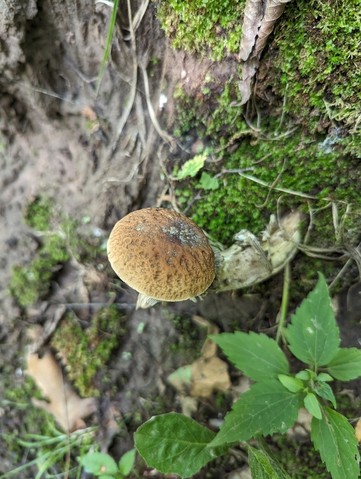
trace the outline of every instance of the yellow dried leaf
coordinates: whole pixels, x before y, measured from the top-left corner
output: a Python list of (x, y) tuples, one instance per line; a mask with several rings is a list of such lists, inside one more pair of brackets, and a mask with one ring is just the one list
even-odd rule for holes
[(85, 427), (85, 423), (83, 419), (96, 411), (96, 403), (94, 398), (80, 398), (70, 385), (64, 380), (61, 368), (50, 351), (46, 351), (44, 355), (40, 357), (35, 353), (29, 353), (26, 358), (27, 368), (26, 373), (32, 377), (44, 396), (49, 401), (33, 399), (32, 401), (35, 406), (43, 409), (52, 414), (57, 422), (65, 432), (71, 432)]
[(228, 367), (226, 363), (216, 356), (209, 359), (201, 357), (192, 364), (192, 380), (191, 395), (194, 397), (210, 397), (215, 391), (219, 391), (223, 392), (229, 389), (231, 384), (228, 372)]

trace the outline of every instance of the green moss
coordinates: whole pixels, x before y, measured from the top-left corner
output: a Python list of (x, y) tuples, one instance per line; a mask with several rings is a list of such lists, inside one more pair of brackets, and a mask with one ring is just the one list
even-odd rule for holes
[(288, 8), (278, 28), (270, 54), (275, 70), (270, 76), (273, 88), (286, 98), (286, 110), (294, 115), (314, 131), (319, 131), (329, 126), (331, 120), (340, 126), (344, 126), (354, 134), (360, 135), (361, 85), (359, 74), (361, 63), (361, 52), (359, 41), (361, 30), (361, 0), (341, 0), (337, 2), (316, 0), (309, 2), (297, 2)]
[(79, 223), (75, 220), (59, 213), (54, 207), (53, 203), (49, 198), (37, 197), (33, 202), (29, 204), (24, 215), (25, 222), (37, 231), (43, 233), (39, 238), (39, 247), (32, 261), (23, 266), (18, 265), (14, 267), (9, 286), (9, 290), (20, 307), (25, 308), (43, 299), (49, 294), (53, 280), (64, 264), (74, 257), (83, 264), (88, 262), (95, 263), (99, 257), (103, 255), (99, 238), (84, 238), (78, 232)]
[[(300, 207), (308, 211), (308, 200), (301, 195), (310, 195), (318, 199), (309, 202), (312, 209), (320, 212), (315, 215), (314, 238), (318, 246), (330, 246), (345, 239), (353, 245), (361, 226), (361, 206), (358, 175), (361, 141), (360, 129), (361, 89), (358, 72), (361, 64), (361, 51), (359, 47), (361, 0), (342, 0), (338, 2), (313, 0), (289, 5), (277, 28), (266, 59), (269, 70), (265, 80), (259, 82), (258, 89), (270, 87), (280, 96), (273, 99), (272, 110), (258, 100), (259, 125), (251, 129), (248, 123), (256, 120), (250, 116), (246, 124), (241, 108), (232, 106), (240, 103), (240, 97), (236, 75), (223, 88), (214, 80), (208, 77), (197, 96), (189, 98), (179, 89), (175, 96), (178, 106), (175, 133), (187, 143), (199, 139), (212, 152), (204, 170), (193, 180), (178, 183), (176, 191), (178, 202), (196, 222), (216, 239), (229, 244), (234, 233), (245, 227), (256, 233), (265, 228), (270, 214), (276, 212), (278, 200), (287, 207)], [(205, 13), (212, 9), (213, 2), (208, 2), (201, 21), (196, 14), (206, 5), (180, 2), (175, 0), (161, 3), (159, 12), (165, 28), (174, 40), (176, 46), (205, 52), (213, 36), (202, 23), (209, 19)], [(345, 211), (347, 202), (351, 207), (351, 213), (344, 225), (344, 237), (336, 240), (331, 209), (321, 210), (332, 201), (338, 204), (340, 217)], [(219, 186), (216, 190), (203, 190), (200, 186), (200, 176), (205, 170), (210, 176), (218, 174)], [(248, 174), (265, 183), (268, 187), (234, 173), (219, 173), (222, 168), (228, 170), (252, 168)], [(293, 190), (295, 195), (279, 191), (274, 188)], [(305, 128), (294, 130), (299, 122)], [(227, 1), (223, 8), (230, 8)], [(282, 113), (282, 120), (276, 117)]]
[[(262, 131), (263, 137), (256, 139), (243, 139), (237, 148), (231, 153), (224, 153), (224, 169), (234, 173), (225, 173), (218, 178), (221, 186), (215, 190), (208, 191), (192, 206), (191, 213), (193, 220), (218, 240), (226, 244), (231, 242), (233, 236), (238, 230), (246, 228), (257, 234), (267, 225), (270, 213), (276, 213), (278, 200), (283, 197), (283, 203), (287, 208), (300, 206), (307, 210), (307, 201), (301, 194), (311, 195), (318, 198), (311, 202), (313, 209), (319, 209), (327, 205), (330, 201), (352, 203), (354, 208), (350, 218), (355, 222), (353, 227), (359, 226), (361, 203), (358, 191), (358, 179), (356, 174), (357, 162), (349, 158), (345, 158), (335, 151), (331, 152), (322, 150), (322, 144), (298, 132), (286, 137), (276, 137), (274, 127), (270, 126)], [(330, 207), (326, 213), (316, 216), (315, 223), (320, 234), (318, 244), (335, 244), (334, 233), (330, 235), (333, 229)], [(244, 177), (236, 172), (251, 168), (245, 175), (251, 175), (254, 179)], [(179, 192), (181, 203), (187, 201), (187, 194)], [(340, 217), (347, 206), (340, 202)], [(286, 194), (281, 190), (293, 190), (295, 194)], [(197, 179), (192, 184), (192, 188), (197, 188)], [(260, 185), (259, 180), (269, 186)]]
[[(331, 207), (319, 212), (333, 201), (338, 204), (340, 219), (345, 212), (347, 204), (351, 204), (351, 211), (344, 226), (349, 242), (353, 244), (361, 227), (361, 202), (359, 194), (358, 161), (347, 153), (343, 144), (335, 144), (327, 137), (320, 135), (311, 135), (307, 131), (295, 130), (293, 120), (286, 114), (282, 122), (276, 117), (267, 117), (261, 112), (260, 125), (255, 129), (249, 127), (239, 109), (232, 106), (240, 101), (236, 78), (231, 78), (220, 94), (216, 95), (214, 89), (201, 101), (177, 93), (178, 111), (177, 131), (185, 138), (190, 134), (201, 140), (211, 152), (203, 170), (193, 179), (177, 184), (176, 193), (179, 204), (203, 228), (214, 238), (225, 244), (231, 244), (234, 233), (244, 228), (258, 234), (268, 223), (270, 214), (275, 213), (279, 204), (287, 209), (291, 207), (300, 207), (307, 213), (310, 204), (315, 213), (314, 238), (318, 246), (330, 246), (336, 243)], [(203, 190), (199, 180), (204, 171), (213, 177), (216, 173), (219, 187), (213, 190)], [(247, 178), (237, 173), (238, 170), (254, 178)], [(316, 199), (310, 201), (301, 195), (310, 195)], [(294, 194), (287, 194), (284, 190), (292, 190)]]
[[(325, 207), (330, 199), (341, 202), (354, 203), (359, 210), (361, 206), (357, 186), (358, 180), (354, 172), (357, 166), (356, 162), (341, 156), (336, 152), (325, 152), (319, 143), (300, 133), (296, 133), (288, 137), (276, 139), (271, 128), (265, 131), (269, 139), (261, 138), (257, 140), (243, 140), (240, 146), (226, 157), (225, 168), (229, 170), (241, 170), (252, 166), (252, 171), (245, 173), (253, 176), (255, 180), (243, 177), (236, 173), (225, 174), (221, 177), (222, 187), (215, 191), (211, 191), (194, 206), (193, 218), (200, 226), (205, 228), (220, 241), (229, 242), (231, 235), (243, 228), (251, 229), (255, 234), (263, 229), (267, 223), (269, 214), (276, 212), (278, 199), (283, 196), (286, 208), (302, 206), (307, 210), (306, 201), (301, 194), (311, 195), (318, 198), (311, 203), (314, 209)], [(328, 214), (323, 216), (323, 223), (320, 216), (315, 222), (320, 222), (320, 230), (329, 224), (333, 228), (330, 208)], [(295, 194), (285, 194), (281, 190), (293, 190)], [(257, 179), (270, 186), (268, 187), (258, 184)], [(331, 238), (327, 235), (324, 239), (334, 240), (334, 234)], [(340, 204), (341, 211), (346, 208)]]
[(158, 16), (162, 26), (168, 36), (171, 38), (173, 46), (180, 49), (205, 54), (211, 54), (212, 59), (220, 59), (226, 55), (232, 53), (237, 53), (239, 49), (239, 40), (241, 35), (244, 1), (229, 0), (225, 0), (221, 2), (217, 0), (192, 0), (185, 2), (181, 0), (162, 0), (158, 6)]
[(17, 302), (21, 307), (25, 308), (33, 304), (40, 299), (43, 299), (49, 292), (51, 285), (51, 281), (56, 271), (58, 271), (60, 263), (64, 263), (71, 258), (68, 252), (63, 238), (56, 235), (52, 235), (47, 237), (43, 245), (39, 250), (35, 258), (27, 266), (14, 266), (13, 273), (10, 282), (9, 288), (12, 295)]
[(24, 216), (25, 222), (32, 228), (38, 231), (47, 231), (51, 229), (51, 221), (53, 214), (53, 210), (54, 206), (52, 200), (46, 197), (38, 196), (27, 206)]
[(62, 321), (55, 332), (52, 339), (51, 344), (54, 349), (59, 352), (66, 366), (69, 378), (83, 397), (99, 395), (99, 392), (95, 384), (96, 375), (104, 366), (108, 362), (112, 352), (117, 345), (121, 336), (125, 333), (125, 324), (124, 317), (115, 306), (110, 306), (100, 310), (97, 314), (93, 316), (89, 325), (87, 328), (83, 328), (80, 323), (78, 318), (72, 313), (68, 313)]

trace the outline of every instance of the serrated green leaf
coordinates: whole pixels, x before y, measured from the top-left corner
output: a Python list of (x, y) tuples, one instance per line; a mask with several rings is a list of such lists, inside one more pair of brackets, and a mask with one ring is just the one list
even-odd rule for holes
[(247, 447), (248, 453), (248, 457), (249, 465), (252, 476), (253, 479), (290, 479), (290, 477), (275, 460), (264, 451), (249, 446)]
[(336, 400), (332, 390), (330, 386), (326, 382), (318, 381), (314, 383), (314, 392), (319, 396), (331, 402), (334, 408), (336, 408)]
[(316, 396), (312, 393), (309, 393), (305, 396), (304, 401), (304, 405), (308, 412), (314, 417), (318, 419), (322, 419), (322, 414), (319, 402)]
[(144, 459), (148, 466), (153, 467), (162, 473), (170, 473), (177, 474), (183, 478), (190, 477), (200, 470), (203, 466), (216, 457), (225, 451), (208, 446), (215, 436), (214, 432), (202, 426), (190, 418), (177, 413), (168, 413), (151, 418), (136, 431), (134, 436), (136, 449)]
[(135, 462), (135, 458), (136, 450), (132, 449), (123, 454), (119, 461), (118, 468), (120, 473), (124, 476), (130, 475), (129, 474), (133, 468)]
[(254, 381), (260, 381), (278, 377), (279, 374), (287, 374), (289, 371), (289, 365), (286, 357), (276, 342), (276, 341), (264, 334), (236, 332), (234, 333), (225, 333), (211, 336), (212, 340), (221, 347), (226, 356), (246, 375)]
[(296, 311), (292, 318), (291, 323), (286, 330), (286, 337), (288, 341), (291, 352), (299, 359), (305, 363), (315, 368), (326, 365), (334, 358), (337, 353), (340, 341), (339, 332), (336, 322), (326, 282), (323, 275), (319, 274), (319, 279), (315, 288), (309, 294)]
[(202, 169), (207, 158), (207, 156), (204, 152), (200, 154), (196, 155), (191, 159), (185, 162), (182, 167), (178, 173), (174, 175), (176, 179), (180, 180), (184, 179), (188, 177), (193, 177)]
[(206, 190), (215, 190), (219, 188), (219, 182), (217, 178), (213, 177), (209, 174), (206, 172), (202, 172), (198, 186), (200, 188)]
[(295, 393), (300, 391), (304, 389), (304, 385), (303, 381), (295, 377), (281, 374), (277, 376), (283, 386), (291, 392)]
[(333, 479), (355, 479), (359, 478), (360, 471), (359, 464), (360, 459), (357, 442), (355, 437), (354, 430), (345, 417), (330, 408), (324, 408), (323, 421), (313, 418), (311, 426), (311, 438), (315, 447), (320, 453), (321, 457)]
[(284, 432), (294, 424), (297, 418), (301, 395), (289, 392), (278, 380), (268, 380), (252, 385), (251, 389), (241, 395), (240, 399), (233, 405), (232, 411), (227, 414), (223, 425), (215, 438), (209, 445), (213, 447), (247, 440), (262, 435), (267, 435), (276, 432)]
[(87, 454), (79, 458), (80, 464), (84, 467), (85, 471), (93, 474), (97, 476), (104, 475), (112, 475), (117, 473), (118, 469), (117, 465), (113, 458), (106, 453), (94, 452), (90, 452)]
[(333, 377), (339, 380), (344, 381), (348, 381), (357, 378), (361, 376), (361, 350), (356, 348), (340, 348), (335, 357), (329, 362), (327, 370)]

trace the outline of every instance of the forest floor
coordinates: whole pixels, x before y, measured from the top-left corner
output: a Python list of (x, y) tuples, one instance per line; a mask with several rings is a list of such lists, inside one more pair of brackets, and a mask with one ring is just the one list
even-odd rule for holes
[[(176, 84), (191, 91), (199, 90), (206, 75), (210, 73), (222, 84), (234, 66), (197, 59), (190, 55), (171, 51), (164, 37), (156, 48), (164, 52), (162, 65), (151, 79), (152, 105), (159, 105), (161, 92), (168, 102), (156, 115), (164, 130), (157, 131), (145, 101), (134, 100), (133, 115), (129, 117), (117, 148), (120, 153), (110, 156), (109, 124), (103, 123), (90, 102), (70, 104), (63, 99), (57, 100), (56, 113), (39, 119), (42, 114), (34, 110), (34, 128), (21, 123), (32, 116), (15, 103), (10, 108), (6, 94), (0, 100), (4, 111), (12, 111), (13, 116), (1, 138), (0, 237), (0, 475), (37, 460), (13, 476), (20, 479), (33, 479), (48, 448), (31, 445), (31, 433), (59, 437), (49, 416), (34, 405), (33, 399), (39, 397), (39, 391), (26, 373), (30, 348), (43, 355), (50, 350), (62, 372), (62, 378), (72, 384), (80, 395), (95, 397), (94, 413), (85, 419), (87, 427), (96, 426), (97, 430), (91, 440), (70, 450), (70, 463), (62, 454), (49, 468), (46, 477), (76, 477), (76, 458), (94, 443), (117, 459), (133, 445), (133, 432), (146, 420), (154, 415), (174, 410), (187, 412), (204, 425), (215, 428), (244, 386), (244, 379), (229, 365), (230, 388), (216, 391), (216, 378), (209, 378), (211, 390), (196, 397), (178, 390), (169, 378), (178, 368), (192, 363), (202, 356), (202, 347), (209, 331), (255, 330), (273, 334), (282, 298), (283, 274), (270, 278), (266, 284), (246, 292), (239, 291), (207, 295), (203, 301), (161, 304), (147, 310), (135, 310), (136, 294), (117, 279), (107, 261), (105, 246), (107, 237), (114, 223), (128, 212), (142, 207), (175, 205), (168, 179), (164, 172), (164, 164), (171, 158), (192, 151), (196, 138), (180, 140), (174, 143), (168, 134), (174, 122), (175, 108), (174, 92)], [(297, 479), (329, 477), (311, 447), (309, 437), (295, 434), (286, 441), (278, 436), (269, 445), (284, 461), (284, 466), (300, 470)], [(24, 298), (35, 285), (33, 263), (49, 245), (48, 237), (61, 237), (65, 257), (48, 262), (50, 271), (45, 277), (37, 278), (38, 283), (49, 283), (32, 303), (14, 297), (14, 288)], [(239, 449), (211, 464), (195, 477), (202, 478), (246, 479), (248, 472), (244, 451)], [(341, 309), (338, 315), (344, 346), (353, 345), (361, 335), (358, 297), (345, 308), (347, 292), (338, 299)], [(361, 382), (356, 381), (339, 388), (339, 396), (345, 399), (344, 409), (355, 410), (361, 391)], [(165, 477), (148, 468), (138, 458), (134, 477)], [(14, 269), (23, 271), (29, 285), (13, 283)], [(47, 222), (42, 230), (32, 217), (43, 213), (42, 207)], [(77, 90), (89, 88), (78, 75)], [(51, 382), (54, 378), (50, 374), (39, 379)], [(93, 375), (86, 368), (94, 360)], [(59, 475), (71, 464), (68, 476)], [(100, 314), (105, 315), (105, 323), (97, 322)], [(91, 336), (89, 331), (95, 327), (97, 334)], [(290, 303), (290, 311), (298, 305)], [(84, 371), (90, 376), (84, 381)], [(46, 259), (53, 254), (47, 250)]]

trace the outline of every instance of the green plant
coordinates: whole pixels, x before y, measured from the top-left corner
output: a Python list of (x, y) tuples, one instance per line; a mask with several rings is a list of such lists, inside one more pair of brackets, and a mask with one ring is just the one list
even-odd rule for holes
[(98, 75), (96, 89), (96, 95), (98, 95), (103, 77), (109, 61), (114, 33), (116, 22), (117, 17), (119, 0), (114, 0), (113, 2), (109, 2), (105, 1), (101, 2), (111, 6), (112, 10), (111, 16), (107, 32), (107, 36), (106, 41), (105, 48), (102, 59)]
[(135, 459), (135, 449), (131, 449), (124, 454), (120, 459), (118, 465), (116, 462), (109, 454), (98, 452), (91, 452), (79, 458), (79, 462), (84, 468), (86, 472), (93, 474), (101, 479), (122, 479), (128, 476), (134, 467)]
[[(176, 473), (183, 477), (189, 477), (217, 456), (225, 453), (231, 445), (279, 432), (284, 433), (295, 424), (300, 407), (305, 407), (313, 417), (311, 427), (311, 439), (333, 479), (355, 479), (359, 477), (359, 454), (354, 431), (347, 418), (336, 411), (336, 400), (329, 383), (334, 380), (347, 381), (361, 376), (361, 349), (340, 347), (340, 338), (325, 278), (320, 274), (317, 285), (295, 312), (287, 328), (281, 327), (280, 335), (288, 349), (298, 360), (305, 364), (305, 368), (293, 375), (290, 371), (290, 365), (285, 354), (275, 340), (263, 334), (238, 332), (211, 336), (231, 361), (253, 381), (251, 388), (241, 396), (227, 415), (218, 433), (213, 432), (189, 418), (177, 413), (169, 413), (154, 417), (142, 425), (135, 433), (135, 446), (147, 464), (164, 473)], [(262, 448), (256, 449), (247, 445), (250, 466), (253, 477), (282, 478), (289, 477)]]
[(66, 474), (69, 474), (70, 470), (75, 474), (67, 477), (73, 477), (80, 478), (80, 468), (72, 457), (75, 450), (78, 454), (82, 454), (84, 448), (88, 448), (94, 442), (95, 432), (95, 427), (89, 428), (76, 431), (70, 434), (59, 431), (55, 427), (50, 425), (50, 434), (38, 434), (28, 433), (17, 439), (19, 445), (27, 449), (30, 454), (35, 456), (34, 459), (30, 459), (24, 464), (0, 476), (4, 479), (11, 477), (17, 477), (21, 472), (34, 466), (38, 467), (34, 479), (40, 479), (48, 476), (49, 471), (60, 470)]

